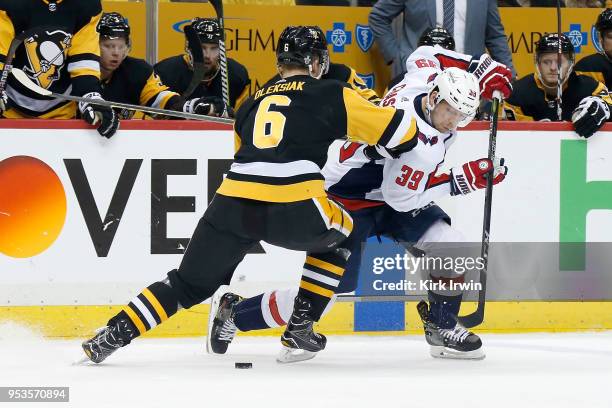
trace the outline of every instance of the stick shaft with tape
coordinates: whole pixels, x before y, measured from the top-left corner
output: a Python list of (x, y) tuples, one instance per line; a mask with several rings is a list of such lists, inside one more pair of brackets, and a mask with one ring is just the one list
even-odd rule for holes
[(233, 124), (234, 120), (230, 119), (187, 113), (183, 112), (129, 104), (98, 99), (87, 98), (54, 93), (39, 86), (32, 82), (28, 76), (21, 70), (16, 68), (12, 68), (11, 74), (23, 85), (32, 91), (40, 95), (66, 100), (114, 108), (126, 109), (130, 110), (181, 118), (227, 124)]

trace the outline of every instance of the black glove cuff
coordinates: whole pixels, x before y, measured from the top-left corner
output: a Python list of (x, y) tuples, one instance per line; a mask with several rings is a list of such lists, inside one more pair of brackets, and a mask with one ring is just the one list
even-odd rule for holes
[(364, 149), (364, 153), (367, 158), (373, 161), (384, 159), (384, 155), (383, 157), (376, 149), (375, 146), (371, 145), (369, 146), (368, 146)]

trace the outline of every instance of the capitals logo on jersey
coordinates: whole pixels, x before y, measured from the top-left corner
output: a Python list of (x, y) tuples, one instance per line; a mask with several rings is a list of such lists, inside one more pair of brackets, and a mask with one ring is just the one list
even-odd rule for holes
[(56, 81), (60, 78), (60, 73), (61, 69), (65, 63), (67, 50), (71, 45), (72, 35), (61, 30), (46, 31), (45, 32), (26, 39), (24, 43), (29, 64), (24, 70), (28, 76), (43, 88), (48, 89)]
[(417, 137), (418, 137), (420, 141), (426, 145), (429, 144), (432, 146), (434, 146), (438, 141), (438, 136), (434, 136), (430, 138), (421, 132), (419, 132)]

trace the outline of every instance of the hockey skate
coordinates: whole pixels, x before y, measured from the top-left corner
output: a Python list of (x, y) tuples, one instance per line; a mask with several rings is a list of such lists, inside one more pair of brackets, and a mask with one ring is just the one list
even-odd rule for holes
[(480, 360), (486, 358), (482, 348), (482, 343), (479, 337), (457, 323), (454, 328), (446, 329), (440, 328), (429, 319), (429, 309), (428, 305), (425, 301), (421, 301), (417, 306), (418, 312), (423, 322), (426, 340), (430, 347), (430, 355), (436, 358), (465, 359)]
[(92, 362), (98, 364), (102, 362), (119, 348), (129, 344), (130, 340), (137, 335), (132, 323), (125, 319), (121, 319), (108, 326), (98, 329), (95, 336), (90, 339), (83, 342), (82, 347), (86, 355), (76, 363), (81, 364), (87, 362)]
[(229, 345), (236, 336), (237, 328), (233, 320), (233, 307), (240, 302), (243, 298), (233, 293), (229, 292), (224, 293), (227, 289), (226, 285), (217, 291), (213, 296), (211, 303), (211, 307), (209, 315), (207, 340), (206, 347), (207, 353), (212, 354), (225, 354)]
[(324, 349), (326, 345), (326, 336), (313, 332), (313, 326), (314, 322), (309, 314), (311, 310), (311, 304), (307, 300), (297, 296), (295, 302), (293, 313), (288, 323), (285, 331), (281, 337), (282, 349), (277, 358), (277, 363), (290, 363), (308, 360), (314, 358), (318, 352)]

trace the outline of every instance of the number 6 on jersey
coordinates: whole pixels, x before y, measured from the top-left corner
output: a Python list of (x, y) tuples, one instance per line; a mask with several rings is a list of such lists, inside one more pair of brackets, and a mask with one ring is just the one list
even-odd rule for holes
[(272, 105), (285, 107), (290, 105), (291, 99), (284, 95), (271, 95), (263, 99), (260, 103), (255, 117), (253, 143), (259, 149), (273, 148), (279, 145), (282, 140), (286, 118), (281, 112), (269, 110)]

